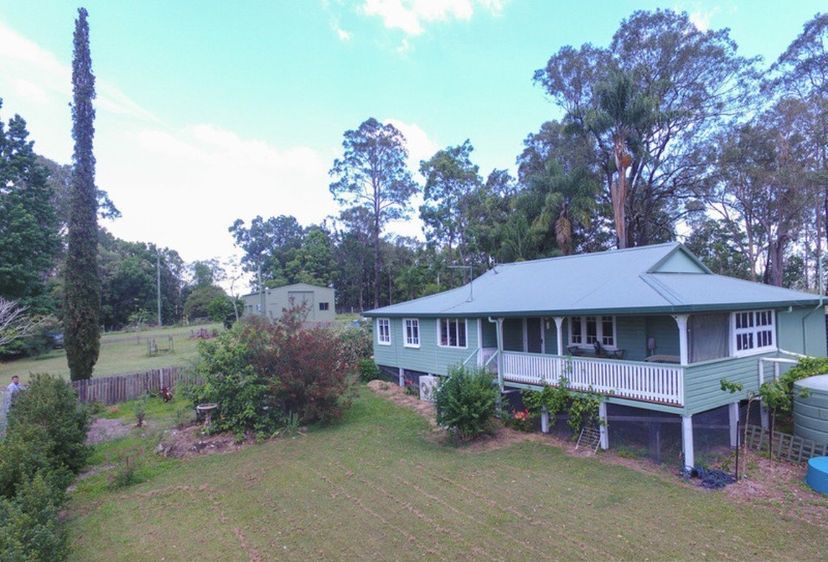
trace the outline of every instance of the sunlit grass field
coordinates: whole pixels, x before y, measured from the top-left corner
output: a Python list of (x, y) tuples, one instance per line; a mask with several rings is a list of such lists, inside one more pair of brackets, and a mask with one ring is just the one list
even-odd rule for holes
[[(205, 326), (158, 328), (135, 332), (111, 332), (102, 336), (100, 355), (92, 376), (103, 376), (117, 374), (141, 372), (155, 368), (170, 366), (186, 366), (197, 356), (197, 340), (190, 338), (192, 331), (202, 328), (209, 330), (221, 329), (220, 323)], [(30, 373), (48, 373), (68, 378), (69, 373), (64, 350), (55, 350), (38, 357), (0, 363), (0, 385), (5, 386), (13, 375), (18, 374), (25, 383)], [(162, 352), (150, 357), (148, 353), (147, 338), (155, 338), (160, 349), (167, 348), (170, 335), (173, 339), (174, 352)]]

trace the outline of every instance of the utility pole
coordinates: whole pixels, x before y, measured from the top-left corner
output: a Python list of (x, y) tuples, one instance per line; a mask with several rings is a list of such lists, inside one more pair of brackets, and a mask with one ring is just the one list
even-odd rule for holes
[(161, 300), (161, 284), (160, 261), (160, 253), (158, 249), (156, 249), (156, 253), (157, 285), (157, 318), (158, 326), (161, 327), (162, 325)]
[(262, 317), (266, 316), (266, 308), (265, 291), (264, 286), (262, 282), (261, 263), (259, 261), (258, 268), (258, 279), (260, 295), (260, 310)]

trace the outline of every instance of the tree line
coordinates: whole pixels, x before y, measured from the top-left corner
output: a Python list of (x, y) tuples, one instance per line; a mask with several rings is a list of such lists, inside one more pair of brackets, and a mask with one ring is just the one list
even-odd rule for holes
[[(108, 330), (156, 320), (156, 267), (160, 267), (163, 323), (210, 316), (233, 320), (237, 310), (219, 285), (223, 280), (240, 287), (243, 273), (254, 287), (304, 282), (336, 287), (339, 311), (360, 310), (422, 296), (459, 285), (497, 263), (647, 244), (681, 239), (717, 273), (808, 290), (817, 289), (828, 217), (828, 92), (826, 43), (828, 14), (815, 15), (777, 60), (769, 63), (741, 56), (728, 30), (700, 31), (683, 12), (636, 11), (623, 21), (605, 46), (564, 46), (531, 77), (559, 114), (526, 135), (513, 172), (497, 169), (481, 173), (470, 139), (445, 147), (420, 163), (418, 178), (409, 170), (405, 137), (393, 125), (370, 118), (343, 135), (342, 154), (330, 166), (330, 190), (342, 211), (319, 224), (305, 226), (289, 215), (236, 220), (228, 229), (243, 255), (239, 264), (210, 261), (186, 264), (174, 249), (118, 239), (96, 225), (95, 263), (100, 280), (98, 324)], [(16, 115), (0, 128), (0, 297), (22, 303), (30, 313), (65, 318), (65, 280), (73, 182), (79, 165), (63, 166), (35, 154), (24, 119)], [(424, 241), (389, 233), (389, 222), (416, 215), (424, 226)], [(120, 212), (104, 190), (94, 189), (97, 218), (117, 218)]]
[[(343, 135), (342, 154), (330, 168), (330, 192), (343, 209), (339, 215), (305, 229), (291, 216), (237, 220), (229, 229), (244, 254), (243, 267), (266, 286), (302, 281), (336, 286), (339, 310), (362, 310), (451, 288), (497, 263), (682, 240), (717, 273), (807, 290), (818, 288), (828, 212), (828, 13), (815, 15), (777, 60), (767, 66), (759, 58), (742, 57), (728, 30), (699, 30), (684, 12), (638, 10), (622, 21), (607, 46), (564, 46), (534, 73), (533, 81), (558, 110), (560, 118), (547, 121), (525, 137), (523, 150), (516, 158), (516, 178), (505, 169), (483, 174), (474, 162), (471, 140), (443, 148), (420, 164), (420, 184), (406, 165), (408, 154), (402, 132), (371, 117)], [(417, 213), (424, 226), (425, 242), (388, 233), (388, 223)], [(416, 210), (412, 202), (419, 193), (423, 202)]]

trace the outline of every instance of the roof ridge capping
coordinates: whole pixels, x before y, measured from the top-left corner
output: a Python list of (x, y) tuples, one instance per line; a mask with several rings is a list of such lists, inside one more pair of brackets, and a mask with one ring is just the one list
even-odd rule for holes
[[(593, 252), (587, 252), (575, 254), (548, 257), (529, 260), (498, 263), (492, 268), (502, 266), (517, 265), (558, 260), (574, 259), (598, 256), (609, 254), (615, 254), (651, 250), (663, 247), (677, 247), (681, 246), (697, 263), (698, 259), (680, 243), (675, 241), (619, 249), (615, 248)], [(700, 265), (704, 266), (699, 262)]]

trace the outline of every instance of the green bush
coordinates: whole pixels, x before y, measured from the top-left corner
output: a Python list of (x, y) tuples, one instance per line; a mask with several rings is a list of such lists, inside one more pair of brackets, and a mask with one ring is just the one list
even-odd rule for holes
[(365, 327), (350, 327), (340, 331), (339, 338), (343, 352), (349, 364), (356, 365), (360, 364), (360, 362), (371, 358), (373, 353), (372, 333)]
[(201, 344), (198, 371), (206, 383), (192, 392), (194, 403), (213, 402), (218, 403), (218, 413), (213, 418), (215, 431), (232, 431), (238, 434), (250, 430), (260, 434), (271, 434), (284, 425), (284, 420), (295, 414), (302, 423), (335, 420), (349, 404), (353, 391), (355, 364), (350, 361), (351, 355), (336, 332), (326, 328), (304, 329), (297, 320), (295, 312), (289, 310), (279, 322), (273, 323), (259, 317), (246, 318), (220, 337)]
[(366, 383), (376, 379), (380, 378), (380, 371), (373, 359), (366, 358), (364, 359), (360, 359), (357, 365), (357, 368), (359, 375), (360, 382)]
[(250, 320), (235, 326), (215, 339), (199, 343), (200, 358), (196, 370), (205, 379), (205, 385), (189, 387), (187, 392), (195, 405), (202, 403), (218, 403), (217, 412), (212, 416), (211, 431), (217, 432), (230, 431), (240, 434), (246, 431), (254, 431), (258, 433), (268, 433), (277, 430), (282, 414), (269, 402), (267, 381), (256, 373), (250, 363), (250, 338), (253, 332), (248, 328), (260, 321)]
[(16, 496), (12, 499), (0, 498), (0, 560), (7, 561), (48, 562), (65, 560), (68, 555), (68, 545), (66, 532), (59, 520), (59, 511), (62, 503), (61, 498), (55, 496), (54, 489), (43, 475), (39, 473), (32, 478), (21, 482)]
[(50, 484), (57, 494), (61, 494), (71, 481), (73, 477), (72, 472), (51, 454), (54, 448), (54, 443), (45, 429), (37, 425), (19, 427), (14, 432), (9, 432), (4, 440), (0, 442), (0, 496), (9, 499), (14, 497), (20, 484), (25, 481), (30, 480), (39, 474)]
[(47, 454), (55, 466), (63, 465), (76, 474), (85, 464), (90, 451), (85, 442), (90, 423), (88, 412), (77, 400), (75, 393), (70, 384), (57, 377), (46, 374), (35, 374), (32, 378), (28, 387), (17, 395), (8, 416), (7, 433), (10, 435), (32, 427), (41, 427), (48, 436), (50, 443)]
[(494, 386), (491, 374), (482, 370), (469, 370), (459, 367), (451, 370), (448, 379), (443, 381), (436, 392), (437, 423), (445, 427), (462, 440), (469, 440), (491, 430), (498, 393), (498, 389)]

